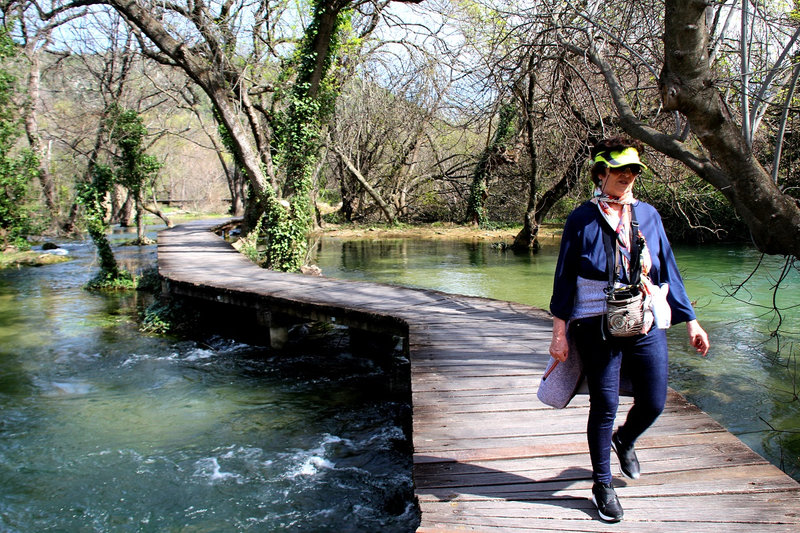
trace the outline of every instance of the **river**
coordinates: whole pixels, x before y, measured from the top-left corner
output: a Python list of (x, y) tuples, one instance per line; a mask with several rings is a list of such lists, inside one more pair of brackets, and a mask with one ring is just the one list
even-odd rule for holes
[[(139, 333), (137, 317), (149, 300), (140, 294), (93, 294), (81, 289), (96, 270), (90, 243), (63, 243), (75, 260), (57, 265), (0, 271), (0, 531), (7, 532), (201, 532), (250, 531), (413, 532), (418, 519), (413, 502), (407, 396), (390, 393), (390, 372), (373, 362), (349, 354), (346, 334), (340, 330), (310, 331), (297, 337), (282, 353), (216, 336), (185, 339)], [(155, 246), (115, 248), (116, 253), (129, 268), (155, 263)], [(116, 232), (114, 242), (133, 236)]]
[[(77, 531), (269, 531), (412, 532), (417, 522), (412, 490), (407, 397), (390, 392), (391, 371), (350, 353), (343, 330), (315, 329), (296, 335), (289, 348), (280, 352), (212, 335), (192, 339), (143, 334), (138, 330), (138, 316), (150, 300), (141, 294), (92, 294), (81, 289), (96, 270), (90, 243), (63, 243), (75, 260), (62, 264), (0, 272), (0, 531)], [(774, 361), (787, 359), (769, 336), (770, 317), (763, 309), (721, 296), (725, 284), (742, 281), (760, 257), (747, 246), (676, 247), (676, 255), (702, 322), (711, 335), (712, 349), (707, 358), (698, 358), (687, 344), (682, 325), (670, 330), (671, 384), (772, 462), (783, 465), (796, 478), (800, 445), (793, 431), (800, 426), (800, 412), (791, 373)], [(385, 282), (516, 301), (547, 308), (558, 243), (554, 239), (535, 255), (499, 251), (487, 242), (324, 239), (316, 251), (316, 261), (328, 276)], [(744, 294), (763, 305), (780, 266), (778, 258), (767, 258), (768, 268), (752, 277)], [(116, 254), (134, 269), (155, 262), (155, 246), (140, 248), (116, 247)], [(786, 306), (796, 302), (800, 283), (797, 270), (790, 271), (779, 296)], [(798, 308), (784, 312), (785, 344), (797, 340)], [(132, 235), (115, 232), (116, 243)]]

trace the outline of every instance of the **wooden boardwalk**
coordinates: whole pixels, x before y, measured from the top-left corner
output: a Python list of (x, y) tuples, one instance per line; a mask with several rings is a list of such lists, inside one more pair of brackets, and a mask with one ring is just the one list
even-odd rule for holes
[[(210, 231), (216, 224), (207, 220), (160, 232), (158, 248), (159, 271), (170, 293), (252, 307), (268, 317), (284, 314), (406, 335), (411, 365), (415, 489), (421, 512), (420, 532), (499, 531), (753, 532), (800, 531), (800, 484), (764, 460), (708, 416), (672, 390), (663, 416), (636, 445), (643, 472), (639, 480), (614, 479), (626, 516), (618, 525), (600, 522), (590, 500), (591, 476), (585, 434), (588, 399), (580, 395), (564, 410), (549, 409), (536, 400), (536, 385), (547, 361), (551, 322), (545, 312), (520, 304), (377, 284), (271, 272), (253, 265)], [(618, 416), (623, 417), (630, 404), (624, 400)]]

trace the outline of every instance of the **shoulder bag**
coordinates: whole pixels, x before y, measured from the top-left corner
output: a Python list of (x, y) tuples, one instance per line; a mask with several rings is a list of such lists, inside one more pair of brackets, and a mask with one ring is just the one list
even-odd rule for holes
[[(619, 242), (614, 234), (612, 238), (608, 230), (604, 232), (604, 243), (607, 253), (607, 263), (609, 275), (609, 284), (606, 290), (606, 328), (610, 335), (617, 337), (628, 337), (640, 334), (644, 326), (644, 297), (641, 288), (641, 253), (644, 242), (639, 238), (638, 225), (633, 206), (631, 206), (631, 233), (630, 237), (631, 247), (629, 285), (617, 287), (616, 284), (619, 265)], [(613, 247), (610, 242), (613, 238)]]

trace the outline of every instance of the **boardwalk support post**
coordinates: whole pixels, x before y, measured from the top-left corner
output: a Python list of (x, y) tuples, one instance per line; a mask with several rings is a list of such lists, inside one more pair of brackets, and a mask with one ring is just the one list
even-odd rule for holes
[(294, 325), (298, 321), (279, 313), (276, 313), (268, 309), (259, 308), (256, 312), (256, 322), (258, 326), (268, 332), (268, 338), (270, 347), (277, 350), (282, 349), (288, 341), (289, 337), (289, 326)]

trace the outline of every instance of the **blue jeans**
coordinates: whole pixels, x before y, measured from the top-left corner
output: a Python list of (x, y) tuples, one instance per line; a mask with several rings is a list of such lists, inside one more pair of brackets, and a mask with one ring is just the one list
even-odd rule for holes
[(618, 438), (623, 445), (633, 444), (640, 435), (653, 424), (664, 409), (667, 391), (668, 367), (668, 354), (665, 330), (653, 329), (647, 334), (624, 338), (613, 337), (603, 331), (603, 317), (591, 317), (572, 321), (569, 332), (580, 355), (590, 394), (590, 407), (587, 428), (587, 435), (595, 482), (610, 483), (612, 479), (610, 464), (611, 439), (619, 401), (620, 377), (621, 369), (631, 382), (634, 403), (624, 424), (618, 428)]

